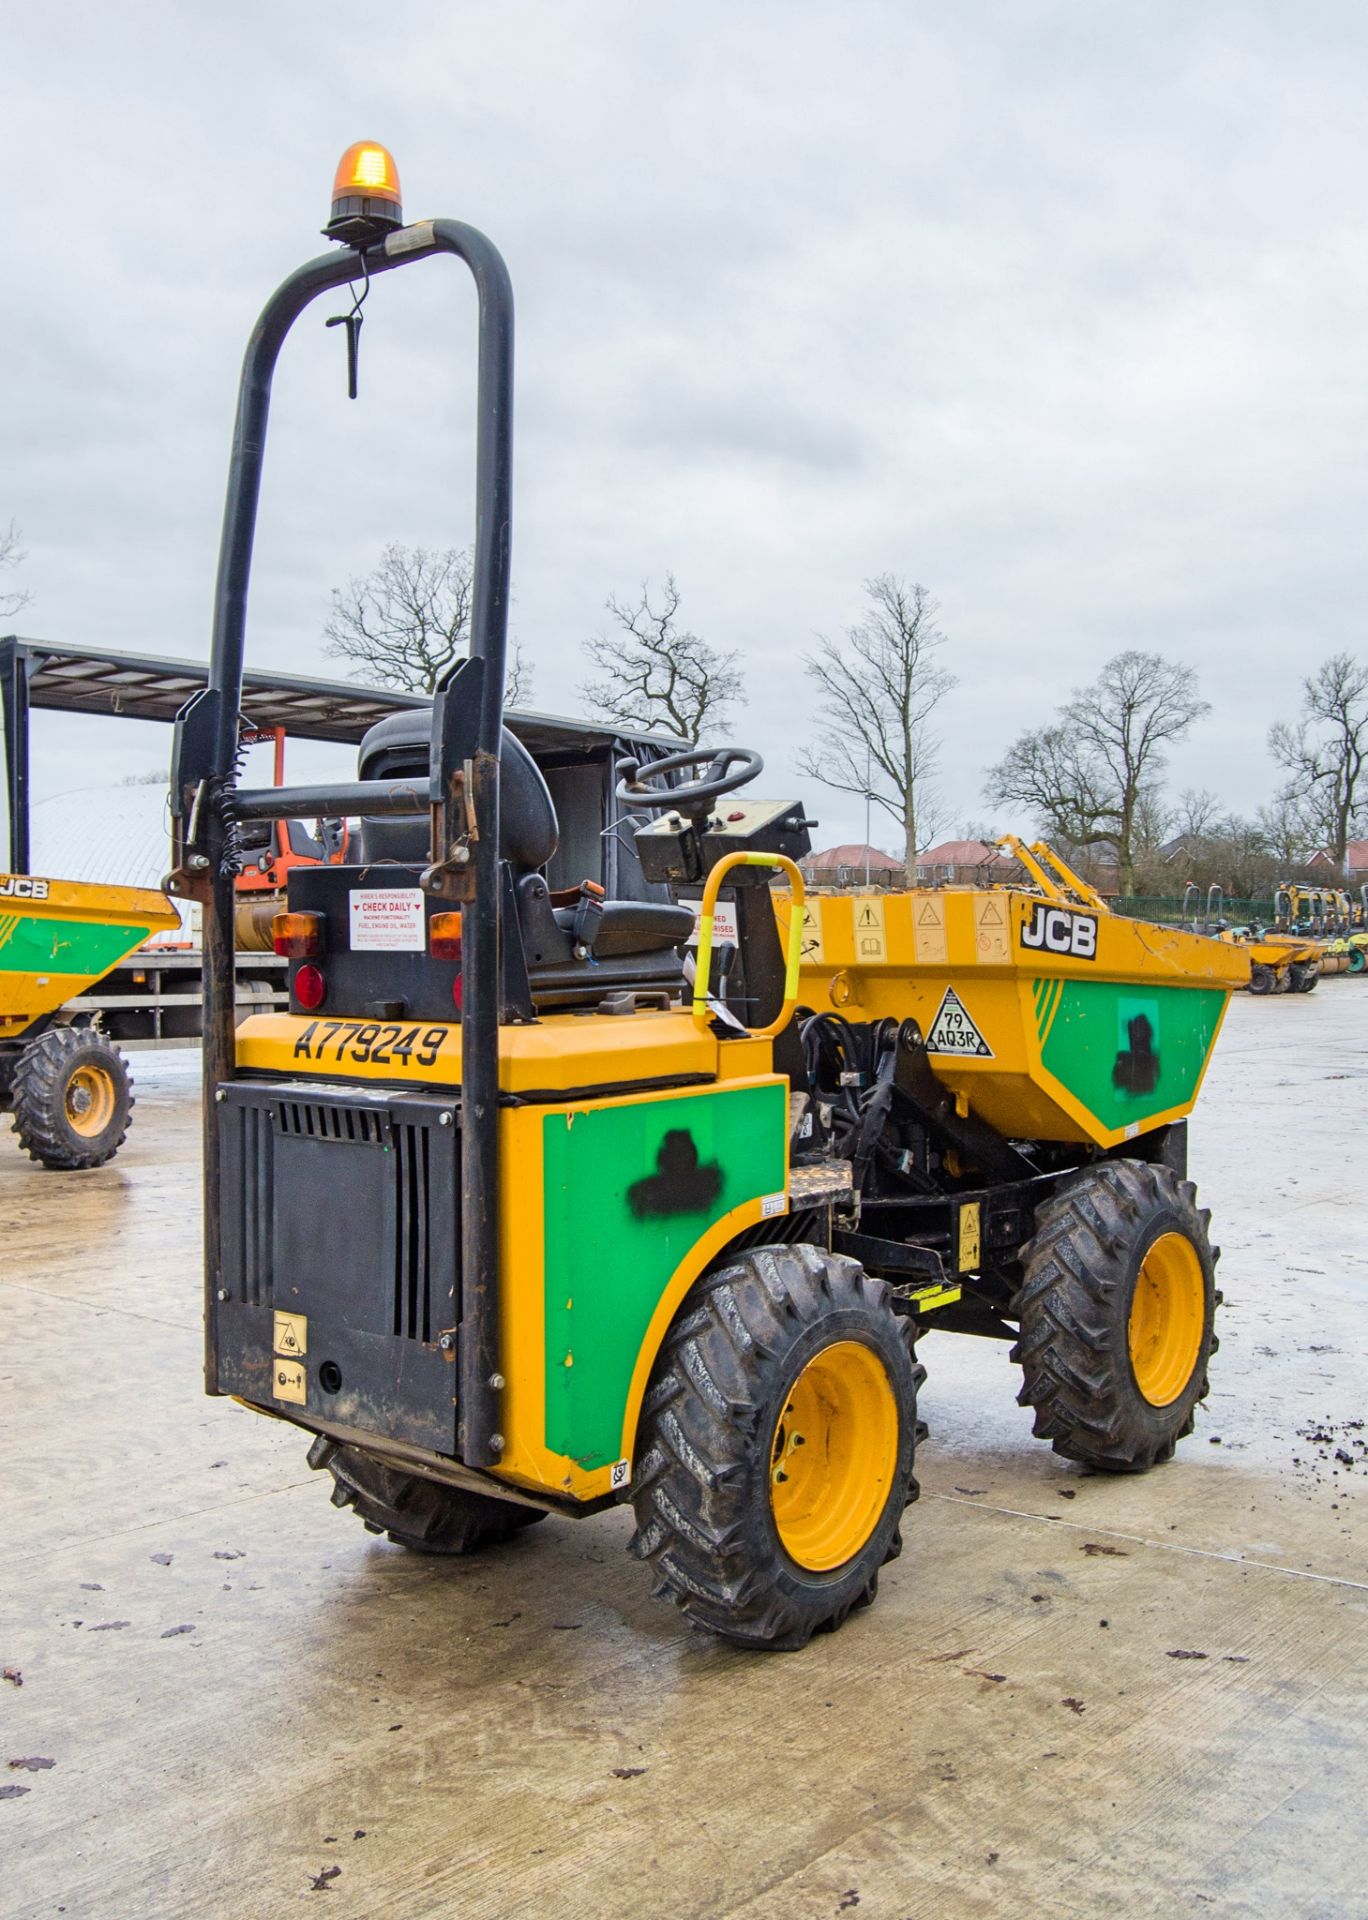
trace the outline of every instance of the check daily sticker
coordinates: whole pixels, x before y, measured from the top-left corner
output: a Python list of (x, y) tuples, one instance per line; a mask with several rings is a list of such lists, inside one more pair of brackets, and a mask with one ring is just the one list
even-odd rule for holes
[(420, 888), (354, 889), (349, 894), (350, 944), (352, 951), (421, 952), (426, 948), (424, 897)]

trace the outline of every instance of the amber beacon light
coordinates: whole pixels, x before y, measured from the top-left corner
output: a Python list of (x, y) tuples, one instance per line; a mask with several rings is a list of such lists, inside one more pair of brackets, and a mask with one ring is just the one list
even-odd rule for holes
[(402, 199), (397, 166), (388, 149), (374, 141), (359, 141), (348, 148), (340, 160), (334, 177), (330, 219), (324, 231), (328, 238), (357, 247), (367, 246), (403, 224)]

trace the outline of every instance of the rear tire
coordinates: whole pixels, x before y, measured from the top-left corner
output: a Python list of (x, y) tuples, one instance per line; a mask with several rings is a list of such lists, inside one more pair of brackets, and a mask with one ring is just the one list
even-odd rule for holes
[(83, 1170), (101, 1166), (114, 1156), (127, 1134), (133, 1103), (131, 1076), (124, 1055), (101, 1032), (90, 1026), (63, 1026), (50, 1028), (24, 1046), (13, 1072), (11, 1099), (16, 1135), (30, 1156), (52, 1170)]
[(925, 1373), (912, 1356), (913, 1323), (893, 1310), (891, 1291), (852, 1260), (813, 1247), (782, 1245), (752, 1250), (698, 1282), (663, 1345), (643, 1408), (632, 1497), (638, 1527), (630, 1551), (653, 1566), (657, 1595), (675, 1603), (690, 1621), (729, 1641), (756, 1648), (793, 1651), (874, 1599), (881, 1566), (901, 1552), (900, 1519), (915, 1496), (916, 1395)]
[(1214, 1266), (1218, 1256), (1208, 1241), (1209, 1213), (1195, 1205), (1196, 1188), (1164, 1167), (1120, 1158), (1090, 1169), (1036, 1209), (1037, 1234), (1024, 1251), (1024, 1282), (1012, 1305), (1020, 1320), (1020, 1338), (1012, 1353), (1025, 1374), (1018, 1401), (1034, 1410), (1034, 1432), (1065, 1457), (1106, 1471), (1141, 1471), (1171, 1457), (1177, 1440), (1193, 1430), (1195, 1405), (1208, 1394), (1208, 1358), (1216, 1350)]
[(332, 1501), (335, 1506), (353, 1508), (370, 1533), (383, 1533), (394, 1543), (416, 1552), (458, 1557), (504, 1541), (546, 1517), (545, 1511), (465, 1490), (387, 1466), (371, 1454), (320, 1436), (309, 1450), (308, 1465), (329, 1471), (334, 1481)]
[(1311, 993), (1316, 987), (1320, 976), (1319, 969), (1315, 963), (1293, 964), (1290, 970), (1290, 990), (1302, 994)]
[(1264, 963), (1252, 962), (1248, 992), (1257, 995), (1266, 995), (1274, 991), (1275, 977), (1273, 970)]

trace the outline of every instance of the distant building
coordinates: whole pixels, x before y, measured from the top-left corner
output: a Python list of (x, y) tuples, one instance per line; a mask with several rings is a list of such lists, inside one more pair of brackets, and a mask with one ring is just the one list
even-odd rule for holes
[(832, 888), (861, 888), (867, 885), (884, 888), (900, 888), (906, 886), (906, 874), (903, 862), (888, 852), (862, 844), (851, 843), (811, 853), (799, 863), (805, 883), (812, 886)]
[(1307, 862), (1308, 871), (1314, 872), (1319, 884), (1356, 887), (1368, 880), (1368, 839), (1347, 842), (1343, 871), (1339, 870), (1329, 849), (1319, 849)]
[(941, 842), (918, 855), (916, 877), (919, 885), (987, 885), (1005, 881), (1016, 871), (1016, 862), (993, 845), (979, 840), (956, 839)]

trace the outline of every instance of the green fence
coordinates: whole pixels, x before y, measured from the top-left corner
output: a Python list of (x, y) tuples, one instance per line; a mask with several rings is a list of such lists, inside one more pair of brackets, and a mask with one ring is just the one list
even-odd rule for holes
[[(1172, 925), (1188, 924), (1195, 918), (1203, 922), (1206, 914), (1206, 894), (1189, 896), (1188, 912), (1184, 914), (1182, 897), (1136, 896), (1129, 899), (1114, 898), (1110, 903), (1115, 912), (1131, 917)], [(1273, 899), (1243, 899), (1226, 897), (1221, 902), (1216, 916), (1230, 925), (1242, 925), (1254, 922), (1269, 925), (1274, 920), (1275, 910)]]

